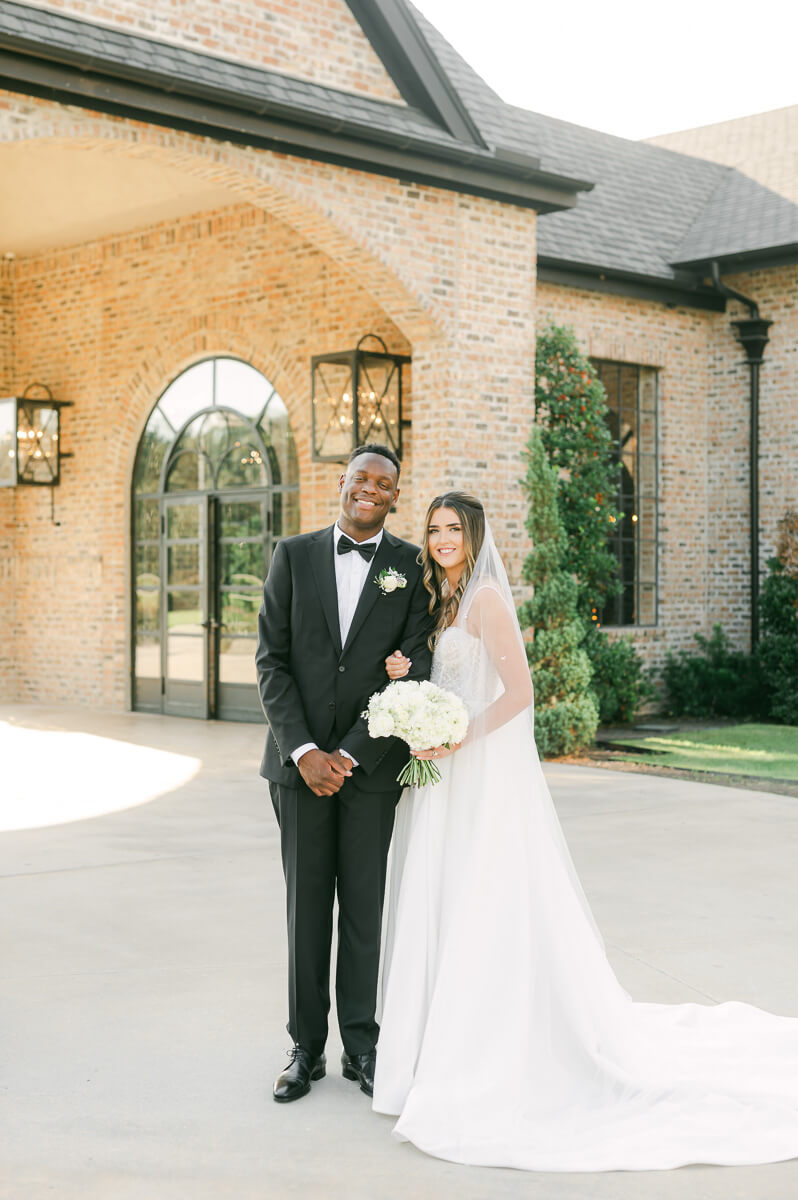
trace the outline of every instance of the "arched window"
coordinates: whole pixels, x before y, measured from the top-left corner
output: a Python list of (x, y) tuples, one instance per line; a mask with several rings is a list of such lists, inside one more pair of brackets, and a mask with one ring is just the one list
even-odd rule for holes
[(254, 368), (239, 360), (221, 357), (201, 362), (185, 371), (168, 386), (150, 415), (138, 448), (133, 481), (134, 597), (133, 708), (174, 714), (260, 720), (253, 661), (260, 594), (275, 542), (299, 530), (299, 483), (297, 455), (286, 406), (270, 382)]

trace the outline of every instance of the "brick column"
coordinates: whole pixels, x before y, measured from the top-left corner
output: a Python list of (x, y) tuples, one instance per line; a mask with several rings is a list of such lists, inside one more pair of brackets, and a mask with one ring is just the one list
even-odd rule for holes
[(441, 280), (441, 290), (448, 290), (447, 331), (413, 343), (413, 526), (418, 539), (428, 501), (442, 490), (454, 488), (470, 491), (483, 501), (512, 582), (517, 584), (528, 541), (524, 526), (526, 502), (518, 481), (525, 470), (521, 455), (534, 414), (535, 213), (478, 198), (458, 197), (454, 207), (452, 280)]

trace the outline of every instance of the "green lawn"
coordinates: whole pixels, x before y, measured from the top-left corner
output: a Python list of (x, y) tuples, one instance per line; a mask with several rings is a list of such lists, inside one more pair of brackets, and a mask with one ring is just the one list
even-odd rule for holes
[(623, 738), (623, 747), (640, 747), (649, 753), (625, 753), (619, 756), (628, 761), (723, 773), (768, 777), (798, 782), (798, 727), (763, 724), (741, 724), (721, 728), (677, 733), (667, 736), (651, 736), (644, 739)]

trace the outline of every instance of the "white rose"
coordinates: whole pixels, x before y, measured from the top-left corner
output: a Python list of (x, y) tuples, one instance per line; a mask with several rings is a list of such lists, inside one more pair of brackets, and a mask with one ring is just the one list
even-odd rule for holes
[(369, 734), (373, 737), (387, 737), (394, 733), (394, 723), (389, 714), (379, 713), (369, 723)]
[(398, 586), (398, 581), (394, 576), (388, 575), (382, 579), (382, 590), (386, 593), (392, 593)]

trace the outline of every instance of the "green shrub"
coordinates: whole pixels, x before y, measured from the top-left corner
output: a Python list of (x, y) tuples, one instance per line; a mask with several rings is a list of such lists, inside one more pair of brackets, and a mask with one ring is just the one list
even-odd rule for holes
[(557, 503), (568, 544), (566, 566), (577, 578), (579, 613), (589, 621), (620, 590), (617, 559), (607, 538), (622, 516), (616, 505), (618, 484), (617, 464), (613, 456), (613, 440), (607, 420), (608, 409), (605, 391), (592, 364), (580, 348), (574, 329), (549, 322), (537, 336), (535, 367), (535, 419), (542, 432), (544, 450), (559, 479)]
[(599, 704), (599, 717), (602, 724), (632, 721), (644, 702), (657, 694), (647, 675), (643, 662), (632, 640), (626, 637), (612, 639), (594, 626), (589, 628), (584, 647), (590, 660), (593, 671), (591, 686)]
[(571, 700), (562, 701), (555, 706), (535, 710), (535, 737), (541, 757), (559, 756), (573, 753), (592, 743), (597, 726), (597, 710), (595, 700), (589, 695), (583, 695)]
[(592, 672), (589, 658), (582, 646), (588, 628), (578, 611), (578, 585), (572, 574), (562, 568), (567, 543), (557, 505), (557, 477), (546, 456), (540, 429), (534, 426), (528, 444), (528, 467), (525, 484), (530, 501), (527, 528), (533, 542), (533, 549), (524, 563), (524, 579), (535, 587), (533, 598), (518, 610), (522, 627), (534, 626), (534, 640), (526, 645), (535, 691), (535, 736), (541, 756), (556, 756), (570, 753), (592, 742), (598, 723), (598, 704), (589, 689)]
[(758, 650), (759, 663), (770, 716), (781, 723), (798, 725), (798, 576), (789, 572), (779, 558), (772, 558), (768, 564), (770, 572), (764, 583), (760, 597), (762, 637)]
[(671, 714), (698, 717), (754, 717), (767, 715), (767, 698), (763, 683), (759, 657), (732, 649), (721, 626), (715, 623), (710, 638), (697, 634), (695, 639), (700, 649), (699, 653), (668, 651), (663, 672), (668, 710)]

